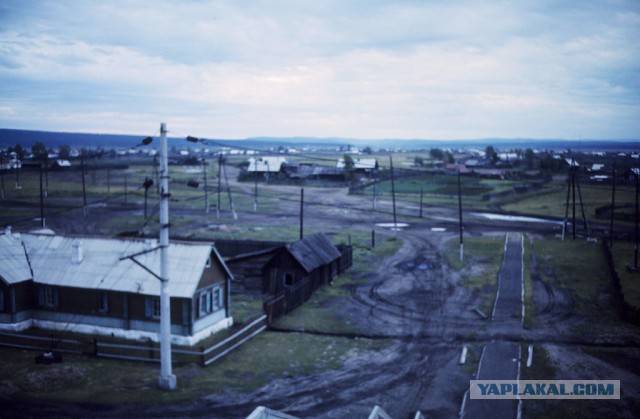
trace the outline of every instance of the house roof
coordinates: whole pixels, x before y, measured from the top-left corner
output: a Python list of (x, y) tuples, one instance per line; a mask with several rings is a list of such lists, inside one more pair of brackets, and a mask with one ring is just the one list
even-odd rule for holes
[(29, 265), (26, 254), (19, 235), (9, 234), (0, 235), (0, 278), (6, 283), (10, 285), (29, 280), (33, 277)]
[[(371, 170), (376, 169), (377, 165), (377, 160), (374, 158), (353, 158), (353, 169), (358, 169)], [(336, 167), (340, 169), (344, 169), (345, 165), (344, 158), (340, 158), (337, 163)]]
[(344, 176), (344, 171), (335, 167), (330, 166), (314, 165), (310, 165), (302, 164), (297, 167), (296, 173), (291, 173), (292, 177), (299, 177), (324, 176)]
[(248, 159), (249, 163), (247, 169), (248, 172), (274, 172), (276, 173), (280, 171), (282, 164), (285, 164), (287, 162), (285, 157), (276, 156), (274, 157), (261, 157), (257, 159), (253, 158), (254, 157)]
[[(0, 243), (0, 252), (11, 252), (17, 255), (20, 248), (25, 249), (28, 256), (19, 261), (19, 266), (7, 272), (23, 272), (13, 276), (18, 278), (29, 270), (33, 272), (32, 278), (35, 283), (52, 285), (155, 295), (160, 295), (160, 281), (156, 277), (127, 257), (138, 254), (135, 259), (156, 274), (160, 275), (160, 252), (155, 241), (141, 241), (114, 239), (88, 238), (81, 239), (57, 236), (30, 234), (22, 234), (19, 239), (10, 241), (4, 236)], [(208, 259), (215, 248), (208, 244), (171, 243), (168, 248), (169, 258), (168, 268), (169, 284), (169, 294), (173, 297), (191, 298), (195, 292)], [(79, 248), (82, 256), (78, 262)], [(2, 267), (10, 268), (3, 262)]]
[(287, 245), (286, 248), (308, 273), (320, 266), (330, 263), (341, 256), (340, 252), (327, 236), (323, 233), (317, 233), (301, 240)]

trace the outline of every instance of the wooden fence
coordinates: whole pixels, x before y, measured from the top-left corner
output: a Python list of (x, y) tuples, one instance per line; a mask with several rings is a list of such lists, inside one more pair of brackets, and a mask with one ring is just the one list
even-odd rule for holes
[[(125, 343), (94, 338), (93, 340), (83, 340), (63, 338), (59, 338), (52, 336), (40, 336), (24, 333), (0, 333), (0, 346), (49, 351), (54, 351), (64, 353), (91, 355), (101, 357), (135, 361), (154, 362), (160, 362), (160, 349), (158, 343), (150, 341), (143, 343), (135, 342)], [(199, 363), (204, 366), (209, 365), (222, 357), (267, 328), (267, 319), (266, 315), (261, 315), (227, 338), (208, 347), (201, 347), (197, 349), (190, 347), (172, 345), (172, 361), (176, 363)]]

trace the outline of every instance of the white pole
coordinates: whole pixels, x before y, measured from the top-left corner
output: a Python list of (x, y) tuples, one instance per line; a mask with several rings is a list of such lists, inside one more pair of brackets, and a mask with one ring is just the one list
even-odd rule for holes
[(159, 379), (159, 387), (165, 390), (174, 390), (176, 387), (176, 376), (172, 374), (171, 347), (170, 337), (171, 333), (170, 304), (170, 297), (168, 293), (168, 257), (169, 235), (169, 213), (168, 160), (167, 131), (164, 123), (161, 123), (160, 166), (160, 261), (161, 290), (160, 301), (161, 316), (160, 325), (161, 373)]

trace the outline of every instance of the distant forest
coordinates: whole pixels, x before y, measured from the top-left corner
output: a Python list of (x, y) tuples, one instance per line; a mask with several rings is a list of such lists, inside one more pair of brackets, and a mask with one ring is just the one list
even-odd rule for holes
[[(434, 147), (441, 148), (477, 148), (483, 150), (487, 144), (492, 144), (498, 149), (509, 149), (522, 148), (524, 143), (529, 147), (544, 150), (556, 150), (571, 149), (575, 151), (584, 150), (620, 151), (631, 150), (640, 151), (640, 140), (630, 140), (626, 141), (610, 140), (517, 139), (506, 139), (492, 138), (472, 140), (436, 140), (420, 139), (410, 140), (376, 139), (323, 138), (313, 137), (256, 137), (244, 139), (225, 139), (203, 138), (209, 141), (230, 146), (253, 147), (257, 149), (276, 148), (281, 145), (287, 145), (325, 147), (337, 147), (343, 145), (362, 147), (416, 150), (427, 150)], [(24, 147), (30, 147), (37, 142), (41, 142), (51, 149), (66, 145), (76, 148), (129, 148), (138, 144), (144, 136), (138, 135), (124, 135), (81, 133), (71, 133), (6, 129), (0, 128), (0, 149), (20, 144)]]

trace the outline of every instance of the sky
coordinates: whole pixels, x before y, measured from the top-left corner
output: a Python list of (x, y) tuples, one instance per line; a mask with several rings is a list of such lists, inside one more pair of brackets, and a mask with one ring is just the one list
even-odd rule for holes
[(1, 0), (0, 5), (0, 128), (79, 132), (153, 135), (164, 121), (171, 136), (236, 139), (259, 136), (293, 137), (297, 136), (369, 139), (471, 139), (496, 138), (583, 139), (640, 139), (640, 0), (466, 0), (362, 0), (184, 1)]

